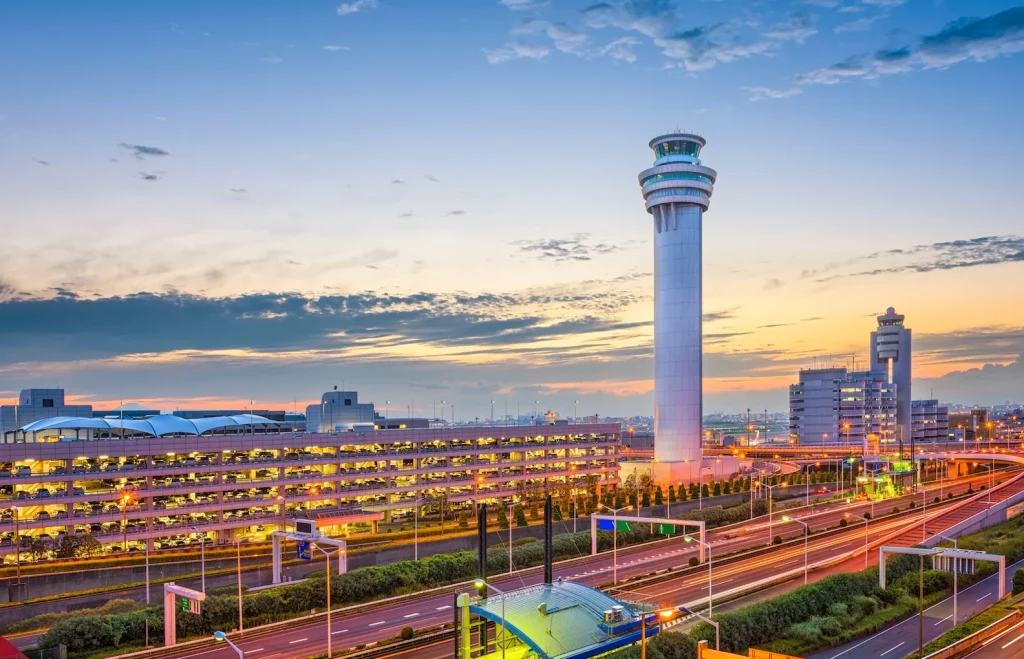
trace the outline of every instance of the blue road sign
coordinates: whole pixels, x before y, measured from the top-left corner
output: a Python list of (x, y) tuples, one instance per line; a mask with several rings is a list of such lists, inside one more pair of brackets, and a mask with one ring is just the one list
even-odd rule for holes
[(307, 541), (298, 541), (296, 544), (296, 554), (298, 558), (308, 561), (311, 561), (311, 544)]

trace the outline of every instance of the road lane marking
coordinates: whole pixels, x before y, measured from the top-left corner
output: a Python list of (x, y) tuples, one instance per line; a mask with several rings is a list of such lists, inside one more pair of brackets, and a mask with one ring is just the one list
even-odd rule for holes
[(857, 648), (869, 642), (874, 637), (867, 639), (858, 644), (839, 653), (829, 659), (835, 659), (840, 656)]
[(438, 607), (434, 610), (440, 611), (452, 608), (451, 605), (446, 605)]
[(902, 642), (892, 648), (881, 653), (879, 656), (884, 656), (890, 652), (897, 649), (902, 646), (905, 645), (905, 642)]
[(378, 621), (380, 622), (371, 623), (367, 626), (371, 627), (380, 626), (378, 625), (386, 624), (387, 621)]
[(303, 638), (290, 641), (289, 640), (289, 644), (294, 644), (308, 641), (308, 636)]
[(350, 630), (346, 629), (343, 629), (345, 630), (341, 630), (333, 632), (332, 631), (332, 635), (335, 635), (348, 632)]
[(1005, 649), (1012, 645), (1023, 638), (1024, 638), (1024, 634), (1022, 634), (1005, 644), (1001, 646), (1001, 649)]
[(975, 600), (977, 601), (975, 602), (979, 602), (984, 599), (992, 595), (992, 593), (990, 592)]
[(253, 649), (245, 650), (245, 652), (251, 652), (249, 653), (259, 652), (264, 650), (264, 648), (260, 647), (262, 648), (257, 648)]
[(936, 622), (935, 622), (933, 626), (936, 626), (952, 618), (952, 614), (950, 614), (950, 615)]
[(410, 618), (416, 617), (420, 615), (418, 612), (416, 612), (406, 615), (402, 616), (407, 619)]

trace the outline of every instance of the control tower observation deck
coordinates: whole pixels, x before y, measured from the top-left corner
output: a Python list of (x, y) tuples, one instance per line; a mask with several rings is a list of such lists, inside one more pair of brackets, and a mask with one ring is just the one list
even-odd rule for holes
[(708, 209), (717, 175), (716, 171), (701, 164), (699, 156), (707, 141), (693, 133), (677, 132), (656, 137), (649, 143), (656, 156), (654, 166), (641, 172), (639, 177), (646, 208), (653, 218), (655, 273), (654, 352), (655, 404), (655, 463), (690, 463), (669, 468), (673, 478), (699, 476), (702, 428), (702, 214)]

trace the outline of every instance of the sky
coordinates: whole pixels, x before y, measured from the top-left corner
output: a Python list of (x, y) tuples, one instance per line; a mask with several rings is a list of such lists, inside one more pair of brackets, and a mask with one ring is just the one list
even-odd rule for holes
[(649, 139), (680, 128), (707, 137), (702, 162), (720, 173), (704, 226), (705, 411), (786, 410), (786, 390), (800, 368), (832, 364), (865, 367), (875, 316), (893, 305), (914, 331), (914, 396), (967, 404), (1024, 400), (1024, 217), (1024, 128), (1024, 5), (990, 0), (337, 0), (152, 3), (41, 0), (0, 6), (0, 400), (12, 402), (21, 388), (61, 385), (73, 400), (102, 406), (131, 401), (163, 409), (253, 405), (300, 410), (336, 385), (399, 411), (428, 415), (443, 400), (462, 419), (546, 408), (565, 414), (652, 414), (653, 228), (635, 176), (653, 163)]

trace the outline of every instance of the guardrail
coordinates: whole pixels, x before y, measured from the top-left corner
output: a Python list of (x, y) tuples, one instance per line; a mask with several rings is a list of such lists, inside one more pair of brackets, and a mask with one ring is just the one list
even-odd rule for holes
[(1020, 610), (1015, 610), (1003, 618), (972, 634), (946, 647), (928, 655), (923, 659), (953, 659), (962, 656), (979, 648), (989, 640), (1016, 624), (1024, 615)]

